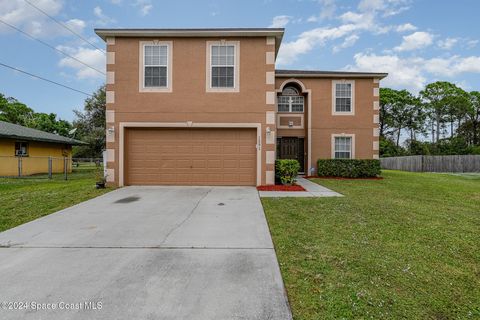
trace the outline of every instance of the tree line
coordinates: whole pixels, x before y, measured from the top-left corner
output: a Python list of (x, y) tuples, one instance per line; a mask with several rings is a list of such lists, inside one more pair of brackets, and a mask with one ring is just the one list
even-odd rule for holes
[(74, 110), (75, 117), (72, 122), (65, 120), (59, 119), (55, 113), (40, 113), (36, 112), (23, 103), (14, 98), (6, 96), (0, 93), (0, 120), (72, 138), (83, 141), (89, 145), (73, 146), (73, 157), (80, 158), (98, 158), (102, 156), (102, 152), (105, 147), (105, 111), (106, 103), (105, 86), (102, 86), (89, 97), (84, 102), (83, 110)]
[(450, 82), (439, 81), (429, 84), (416, 95), (406, 90), (397, 90), (386, 88), (380, 88), (380, 153), (381, 157), (412, 155), (438, 155), (461, 154), (480, 154), (480, 92), (476, 91), (468, 92)]

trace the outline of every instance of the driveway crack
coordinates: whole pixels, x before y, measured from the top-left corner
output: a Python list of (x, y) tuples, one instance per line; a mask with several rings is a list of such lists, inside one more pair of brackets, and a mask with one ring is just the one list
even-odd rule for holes
[(176, 225), (170, 230), (162, 241), (159, 246), (161, 246), (167, 241), (169, 237), (172, 233), (180, 228), (185, 222), (189, 220), (201, 202), (202, 201), (205, 199), (212, 190), (212, 188), (210, 188), (197, 202), (185, 219), (180, 222), (180, 223)]

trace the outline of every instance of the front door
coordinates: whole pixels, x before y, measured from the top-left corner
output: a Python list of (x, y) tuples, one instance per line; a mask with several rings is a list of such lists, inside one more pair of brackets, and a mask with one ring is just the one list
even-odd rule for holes
[(300, 172), (304, 172), (304, 138), (292, 137), (282, 137), (277, 139), (277, 157), (280, 159), (295, 159), (299, 161), (300, 165)]

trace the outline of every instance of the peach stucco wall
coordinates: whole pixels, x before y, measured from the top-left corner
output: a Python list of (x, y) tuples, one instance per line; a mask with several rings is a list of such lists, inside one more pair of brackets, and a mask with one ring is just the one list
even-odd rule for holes
[[(224, 38), (127, 38), (117, 37), (107, 42), (107, 51), (111, 58), (114, 52), (114, 60), (107, 61), (107, 70), (111, 77), (107, 84), (107, 128), (115, 127), (113, 136), (107, 136), (107, 150), (111, 150), (107, 165), (110, 182), (119, 184), (119, 134), (121, 122), (171, 122), (184, 123), (190, 121), (194, 123), (261, 123), (262, 141), (261, 184), (266, 184), (266, 171), (273, 171), (273, 164), (266, 164), (266, 151), (275, 151), (275, 143), (267, 144), (265, 135), (266, 127), (266, 111), (275, 111), (275, 105), (265, 100), (267, 91), (274, 93), (274, 83), (266, 84), (266, 72), (274, 72), (274, 64), (266, 64), (266, 52), (275, 52), (275, 44), (267, 44), (267, 37), (226, 38), (225, 41), (240, 41), (240, 59), (239, 63), (240, 87), (239, 92), (218, 93), (206, 91), (206, 53), (207, 41), (219, 41)], [(172, 92), (139, 92), (139, 41), (153, 41), (151, 40), (172, 41)], [(274, 132), (275, 127), (271, 125)], [(109, 111), (111, 116), (109, 121)]]
[[(346, 79), (355, 81), (355, 111), (354, 115), (334, 115), (332, 112), (332, 80), (343, 80), (340, 78), (299, 78), (295, 80), (302, 82), (306, 89), (311, 91), (311, 150), (308, 150), (308, 122), (306, 114), (305, 126), (305, 130), (293, 129), (282, 129), (278, 130), (279, 136), (305, 136), (306, 152), (311, 152), (311, 165), (316, 168), (316, 160), (324, 158), (331, 158), (332, 152), (332, 145), (331, 140), (332, 134), (355, 134), (355, 158), (360, 159), (371, 159), (378, 156), (378, 150), (374, 150), (374, 142), (378, 142), (378, 136), (374, 136), (374, 128), (378, 128), (378, 123), (374, 123), (374, 115), (378, 115), (378, 111), (374, 107), (374, 101), (378, 101), (379, 97), (374, 95), (374, 88), (379, 88), (379, 83), (372, 78), (366, 78)], [(276, 77), (276, 88), (279, 88), (286, 81), (290, 79), (286, 77)], [(306, 97), (305, 113), (308, 109), (307, 104), (308, 99)]]

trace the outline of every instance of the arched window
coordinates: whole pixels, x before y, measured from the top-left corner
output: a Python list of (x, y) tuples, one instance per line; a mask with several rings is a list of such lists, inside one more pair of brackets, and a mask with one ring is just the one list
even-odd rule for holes
[(278, 112), (304, 112), (304, 98), (295, 87), (291, 86), (286, 86), (278, 97)]

